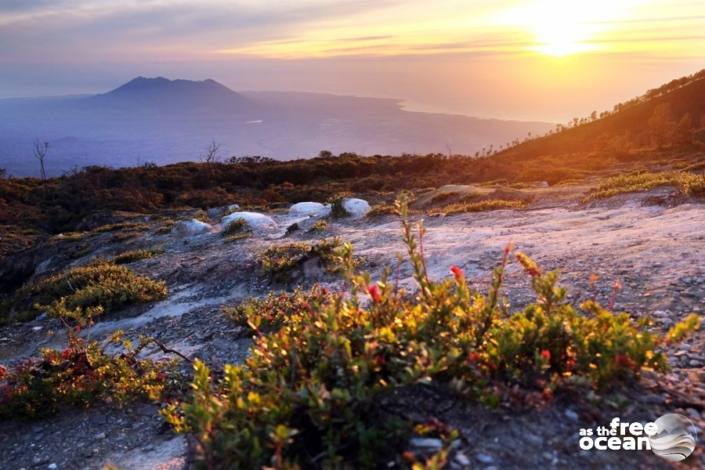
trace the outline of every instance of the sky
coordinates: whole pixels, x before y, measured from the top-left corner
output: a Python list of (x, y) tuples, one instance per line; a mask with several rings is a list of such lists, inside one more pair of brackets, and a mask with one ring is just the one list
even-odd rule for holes
[(400, 98), (408, 109), (488, 117), (561, 121), (603, 110), (672, 79), (705, 68), (705, 0), (495, 0), (491, 1), (453, 0), (0, 0), (0, 97), (37, 96), (105, 92), (139, 75), (194, 79), (213, 78), (236, 90), (290, 90)]

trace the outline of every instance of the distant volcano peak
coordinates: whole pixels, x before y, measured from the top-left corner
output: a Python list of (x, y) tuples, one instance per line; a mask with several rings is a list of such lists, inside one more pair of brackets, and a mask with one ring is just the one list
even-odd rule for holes
[(224, 106), (243, 105), (246, 99), (226, 86), (212, 79), (207, 79), (199, 81), (180, 79), (172, 80), (161, 76), (152, 78), (139, 76), (106, 93), (93, 97), (100, 101), (109, 101), (112, 106), (159, 106), (188, 105), (194, 108), (200, 108), (212, 106), (220, 107)]
[(171, 80), (161, 76), (153, 78), (139, 76), (105, 94), (107, 95), (117, 93), (152, 91), (176, 91), (180, 92), (195, 91), (214, 91), (227, 92), (232, 94), (236, 93), (220, 83), (212, 79), (207, 79), (199, 81), (180, 79)]

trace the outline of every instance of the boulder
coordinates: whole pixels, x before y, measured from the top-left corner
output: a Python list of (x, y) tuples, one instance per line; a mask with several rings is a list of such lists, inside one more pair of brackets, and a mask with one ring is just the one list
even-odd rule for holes
[(277, 229), (277, 223), (270, 217), (264, 214), (254, 212), (240, 211), (238, 212), (233, 212), (229, 214), (221, 219), (221, 228), (226, 229), (228, 225), (237, 220), (242, 219), (248, 227), (254, 230), (260, 230)]
[(342, 202), (342, 207), (350, 216), (355, 218), (362, 217), (368, 213), (370, 209), (369, 203), (365, 200), (357, 198), (345, 198)]
[(172, 228), (171, 233), (179, 237), (189, 237), (201, 235), (211, 232), (213, 228), (211, 225), (196, 219), (187, 220), (177, 221)]
[(289, 210), (289, 215), (294, 217), (303, 216), (317, 217), (317, 218), (330, 216), (331, 210), (331, 204), (324, 204), (317, 202), (300, 202), (291, 206)]

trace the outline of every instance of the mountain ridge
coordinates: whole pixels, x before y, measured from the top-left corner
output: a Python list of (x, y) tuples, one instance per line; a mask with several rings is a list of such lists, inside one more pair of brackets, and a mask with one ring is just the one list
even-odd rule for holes
[[(401, 108), (399, 100), (319, 94), (249, 92), (239, 93), (212, 79), (198, 81), (140, 76), (104, 93), (76, 98), (0, 101), (0, 167), (17, 176), (35, 175), (36, 166), (31, 154), (33, 141), (37, 138), (51, 143), (46, 171), (55, 175), (74, 168), (95, 165), (121, 167), (150, 162), (161, 164), (198, 160), (211, 140), (221, 144), (221, 157), (259, 155), (281, 160), (314, 156), (324, 149), (335, 153), (386, 154), (453, 152), (471, 154), (488, 145), (504, 143), (527, 134), (541, 132), (551, 127), (551, 123), (494, 120), (465, 116), (410, 112)], [(65, 140), (66, 136), (76, 136), (74, 140)]]

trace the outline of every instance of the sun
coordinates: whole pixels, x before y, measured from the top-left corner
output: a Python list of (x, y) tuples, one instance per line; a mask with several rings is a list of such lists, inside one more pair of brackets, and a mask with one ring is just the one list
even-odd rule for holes
[(546, 1), (538, 4), (526, 17), (526, 21), (535, 39), (535, 45), (531, 48), (540, 53), (558, 57), (590, 51), (596, 47), (591, 41), (595, 33), (595, 25), (584, 20), (585, 17), (581, 8), (573, 2), (567, 1)]
[(615, 20), (623, 15), (624, 11), (631, 6), (639, 3), (639, 0), (593, 0), (589, 1), (559, 0), (540, 0), (524, 4), (509, 11), (502, 18), (508, 25), (519, 28), (530, 35), (528, 49), (543, 55), (559, 57), (594, 51), (601, 48), (599, 36), (606, 31)]
[(591, 32), (567, 11), (551, 11), (534, 19), (532, 27), (532, 32), (535, 38), (536, 45), (531, 48), (543, 54), (559, 57), (589, 51), (595, 48), (594, 44), (590, 43)]

